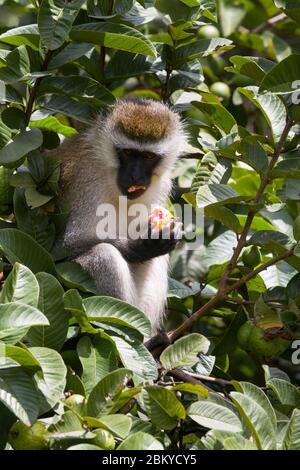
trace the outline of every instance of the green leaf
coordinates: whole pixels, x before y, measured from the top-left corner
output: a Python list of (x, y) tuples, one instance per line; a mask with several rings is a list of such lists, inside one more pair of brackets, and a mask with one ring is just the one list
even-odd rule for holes
[(23, 338), (31, 326), (38, 325), (48, 325), (49, 323), (47, 319), (40, 311), (33, 307), (19, 302), (8, 302), (10, 303), (0, 304), (0, 340), (11, 343), (15, 343)]
[(71, 40), (88, 42), (111, 48), (144, 55), (148, 56), (156, 57), (156, 51), (152, 43), (140, 32), (128, 26), (106, 22), (104, 23), (90, 23), (78, 25), (73, 27), (70, 33)]
[(124, 439), (128, 434), (132, 426), (132, 419), (128, 416), (121, 414), (110, 414), (108, 415), (104, 415), (99, 418), (85, 417), (84, 418), (89, 426), (93, 427), (106, 429), (122, 439)]
[(84, 299), (83, 304), (85, 308), (89, 321), (112, 322), (116, 320), (137, 330), (145, 336), (149, 337), (151, 334), (151, 325), (149, 320), (144, 313), (139, 310), (135, 307), (123, 301), (107, 296), (95, 296)]
[(38, 20), (38, 26), (42, 40), (49, 50), (54, 50), (59, 48), (63, 43), (70, 30), (77, 15), (84, 1), (85, 0), (74, 0), (69, 2), (65, 2), (61, 0), (43, 0), (39, 9)]
[(232, 49), (232, 41), (224, 38), (213, 38), (211, 39), (200, 39), (186, 45), (181, 46), (175, 49), (174, 53), (172, 55), (172, 63), (174, 67), (178, 67), (188, 61), (196, 59), (196, 58), (205, 57), (216, 52)]
[(48, 70), (52, 70), (60, 67), (68, 63), (72, 62), (90, 52), (91, 52), (94, 47), (91, 43), (81, 43), (71, 42), (64, 48), (55, 55), (48, 66)]
[(165, 388), (156, 386), (148, 386), (143, 395), (143, 399), (145, 408), (153, 424), (161, 429), (169, 430), (175, 427), (180, 419), (185, 419), (186, 415), (184, 407), (176, 397), (174, 392)]
[(300, 9), (299, 2), (296, 0), (274, 0), (275, 5), (279, 8), (283, 10), (286, 14), (287, 15), (293, 19), (300, 25)]
[(221, 430), (233, 432), (241, 432), (243, 428), (242, 424), (235, 407), (221, 396), (215, 393), (211, 392), (208, 397), (208, 399), (202, 399), (193, 403), (188, 410), (188, 416), (200, 425), (210, 429)]
[(217, 159), (213, 152), (209, 152), (204, 155), (202, 160), (198, 163), (195, 176), (194, 176), (191, 188), (191, 192), (196, 194), (201, 186), (209, 184), (215, 184), (222, 183), (226, 182), (230, 175), (230, 164), (224, 159)]
[(0, 68), (0, 79), (7, 83), (16, 81), (20, 80), (30, 72), (30, 60), (28, 52), (25, 46), (20, 46), (12, 51), (6, 56), (5, 61), (5, 66)]
[(294, 407), (300, 408), (300, 393), (298, 389), (294, 385), (290, 383), (285, 380), (278, 378), (270, 378), (266, 383), (267, 387), (271, 388), (280, 402), (281, 404), (289, 406)]
[(134, 341), (128, 342), (121, 338), (115, 336), (111, 336), (111, 337), (115, 344), (117, 349), (120, 356), (121, 361), (126, 368), (131, 370), (138, 379), (138, 383), (142, 382), (148, 382), (152, 380), (156, 380), (158, 375), (156, 362), (151, 354), (145, 346), (140, 342), (136, 340)]
[(32, 272), (27, 267), (22, 265), (16, 262), (13, 268), (6, 280), (3, 287), (0, 298), (2, 303), (13, 302), (19, 302), (36, 307), (38, 306), (39, 286), (36, 278)]
[[(39, 363), (29, 350), (24, 346), (21, 347), (8, 344), (2, 344), (0, 347), (0, 352), (3, 345), (4, 350), (3, 351), (5, 357), (11, 359), (16, 362), (24, 368), (25, 368), (27, 372), (31, 373), (36, 372), (42, 368)], [(1, 357), (1, 362), (3, 359)]]
[(67, 336), (69, 315), (65, 312), (63, 299), (64, 291), (59, 282), (51, 275), (47, 273), (38, 273), (37, 278), (39, 285), (39, 296), (38, 307), (45, 315), (49, 322), (49, 326), (35, 327), (31, 328), (28, 333), (28, 338), (31, 346), (42, 346), (58, 350), (62, 348)]
[(32, 380), (24, 371), (21, 367), (9, 367), (7, 368), (0, 368), (0, 401), (19, 419), (26, 425), (28, 426), (32, 425), (37, 418), (39, 410), (38, 405), (38, 398), (35, 386)]
[[(30, 210), (27, 205), (24, 190), (18, 187), (15, 191), (14, 196), (14, 212), (18, 228), (23, 232), (25, 232), (32, 237), (44, 248), (48, 251), (51, 250), (54, 243), (56, 233), (54, 224), (46, 214), (38, 210)], [(20, 173), (12, 176), (11, 179), (11, 185), (24, 186), (24, 187), (32, 185), (36, 186), (36, 184), (33, 180), (32, 176), (28, 173), (24, 174)], [(25, 175), (29, 176), (26, 179)]]
[(269, 400), (262, 390), (253, 384), (244, 382), (240, 382), (242, 393), (238, 392), (231, 392), (230, 395), (231, 398), (238, 408), (247, 426), (251, 432), (259, 449), (276, 449), (276, 417), (275, 412)]
[(39, 50), (39, 46), (40, 38), (37, 24), (30, 24), (32, 25), (27, 25), (11, 29), (5, 32), (0, 35), (0, 41), (9, 44), (18, 46), (21, 45), (28, 46), (37, 51)]
[(266, 120), (270, 126), (273, 136), (275, 142), (279, 141), (280, 139), (286, 124), (286, 119), (287, 115), (285, 106), (282, 100), (277, 96), (271, 93), (260, 94), (257, 87), (251, 86), (253, 87), (238, 88), (239, 92), (244, 95), (261, 110)]
[(66, 137), (71, 137), (77, 134), (77, 131), (73, 128), (69, 126), (63, 125), (56, 117), (52, 116), (48, 116), (48, 117), (41, 119), (35, 120), (31, 120), (29, 124), (31, 126), (29, 127), (34, 127), (38, 128), (42, 130), (54, 132), (65, 136)]
[(88, 398), (87, 404), (88, 414), (90, 416), (99, 417), (103, 412), (108, 411), (112, 408), (114, 403), (113, 400), (116, 395), (124, 388), (126, 379), (131, 377), (132, 373), (127, 369), (118, 369), (112, 372), (111, 372), (101, 379), (98, 383), (92, 390)]
[(263, 173), (266, 169), (268, 165), (268, 157), (266, 152), (261, 144), (257, 140), (254, 136), (249, 136), (242, 140), (241, 149), (243, 160), (260, 173)]
[(208, 339), (202, 335), (197, 333), (193, 333), (179, 339), (173, 344), (167, 347), (162, 353), (160, 357), (161, 364), (166, 370), (170, 370), (174, 368), (183, 367), (191, 367), (197, 363), (199, 359), (198, 356), (199, 353), (207, 353), (209, 348), (210, 343)]
[(184, 383), (173, 386), (172, 389), (174, 391), (179, 391), (184, 393), (188, 393), (196, 395), (198, 395), (204, 398), (208, 398), (208, 389), (203, 386), (199, 384), (193, 383)]
[(49, 77), (44, 79), (39, 90), (41, 92), (47, 92), (62, 93), (67, 95), (80, 101), (86, 101), (98, 106), (102, 106), (108, 104), (112, 104), (115, 99), (114, 95), (105, 87), (95, 80), (89, 77), (81, 77), (77, 75), (75, 76), (70, 75), (66, 77)]
[(72, 262), (67, 262), (56, 264), (56, 269), (59, 278), (63, 284), (67, 287), (72, 288), (76, 288), (83, 292), (91, 292), (96, 294), (96, 288), (94, 280), (91, 277), (78, 263)]
[(261, 81), (265, 76), (267, 72), (268, 72), (274, 67), (275, 63), (270, 60), (266, 59), (262, 57), (240, 56), (234, 56), (229, 59), (233, 64), (235, 68), (227, 68), (226, 70), (241, 74), (249, 77), (256, 81)]
[(0, 229), (0, 249), (11, 264), (18, 262), (23, 264), (29, 268), (34, 273), (41, 271), (51, 272), (55, 271), (53, 260), (46, 250), (45, 250), (30, 236), (16, 229), (8, 229)]
[(55, 350), (43, 347), (32, 347), (28, 349), (38, 361), (42, 369), (42, 376), (38, 372), (35, 376), (36, 385), (39, 390), (39, 404), (40, 414), (43, 414), (55, 406), (58, 402), (64, 398), (64, 393), (66, 382), (66, 378), (67, 370), (60, 354)]
[(87, 103), (77, 101), (68, 96), (56, 94), (49, 94), (43, 95), (38, 97), (38, 102), (41, 107), (51, 111), (55, 113), (63, 114), (81, 122), (88, 124), (90, 124), (92, 118), (96, 111), (95, 107)]
[(241, 1), (237, 2), (233, 2), (230, 0), (216, 0), (216, 2), (218, 17), (222, 33), (226, 37), (231, 35), (232, 33), (236, 31), (247, 13), (247, 3)]
[(200, 209), (213, 204), (216, 205), (222, 205), (236, 203), (241, 201), (250, 199), (252, 196), (245, 196), (239, 195), (230, 187), (224, 184), (209, 184), (201, 187), (198, 192), (196, 197), (197, 205)]
[(33, 150), (41, 146), (42, 144), (43, 138), (42, 134), (40, 130), (36, 128), (31, 128), (29, 127), (22, 131), (18, 134), (0, 150), (0, 165), (8, 165), (18, 164), (20, 160)]
[(299, 91), (300, 85), (300, 55), (292, 54), (286, 58), (269, 71), (269, 73), (265, 76), (260, 85), (260, 92), (266, 90), (273, 93), (278, 94), (295, 93)]
[(162, 444), (159, 441), (149, 434), (142, 432), (139, 432), (132, 434), (127, 438), (119, 445), (118, 450), (128, 450), (132, 451), (141, 450), (163, 450), (164, 448)]
[(299, 450), (300, 444), (300, 412), (297, 408), (293, 412), (287, 427), (282, 446), (283, 451), (284, 450)]
[(102, 333), (90, 339), (88, 336), (83, 336), (79, 341), (77, 345), (77, 352), (82, 366), (83, 372), (81, 377), (86, 393), (89, 394), (96, 384), (110, 372), (117, 369), (117, 356), (115, 348), (108, 336)]

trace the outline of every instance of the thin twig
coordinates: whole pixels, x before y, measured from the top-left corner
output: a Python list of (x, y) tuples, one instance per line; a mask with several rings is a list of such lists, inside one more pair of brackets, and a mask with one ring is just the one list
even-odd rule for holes
[(213, 390), (209, 387), (203, 384), (200, 380), (193, 377), (192, 375), (185, 372), (179, 369), (173, 369), (171, 370), (166, 372), (166, 375), (173, 377), (176, 379), (178, 379), (182, 382), (184, 382), (201, 385), (205, 388), (212, 391)]
[(280, 13), (275, 16), (269, 19), (261, 24), (256, 28), (252, 30), (252, 34), (253, 33), (257, 34), (261, 32), (265, 29), (270, 26), (273, 26), (279, 22), (280, 22), (286, 19), (287, 17), (288, 16), (284, 13)]

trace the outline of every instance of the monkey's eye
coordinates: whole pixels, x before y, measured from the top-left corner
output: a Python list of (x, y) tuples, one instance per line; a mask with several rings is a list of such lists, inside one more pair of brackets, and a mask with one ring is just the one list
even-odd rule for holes
[(144, 152), (144, 157), (147, 159), (151, 159), (149, 160), (157, 158), (157, 155), (151, 152)]
[(129, 149), (123, 149), (122, 152), (124, 155), (128, 157), (131, 156), (131, 150)]

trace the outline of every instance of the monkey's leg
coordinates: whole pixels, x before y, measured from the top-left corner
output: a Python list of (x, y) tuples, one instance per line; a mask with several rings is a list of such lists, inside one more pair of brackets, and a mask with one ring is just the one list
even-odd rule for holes
[(164, 318), (165, 308), (168, 286), (168, 278), (167, 276), (169, 255), (164, 255), (150, 260), (143, 263), (134, 265), (134, 276), (138, 297), (138, 307), (147, 315), (151, 322), (152, 326), (152, 335), (155, 335), (159, 330), (162, 325)]
[(127, 302), (135, 305), (137, 301), (135, 285), (133, 277), (127, 262), (125, 260), (118, 249), (109, 243), (99, 243), (86, 253), (76, 258), (75, 261), (81, 265), (92, 277), (95, 281), (97, 290), (99, 294), (107, 295), (118, 298)]

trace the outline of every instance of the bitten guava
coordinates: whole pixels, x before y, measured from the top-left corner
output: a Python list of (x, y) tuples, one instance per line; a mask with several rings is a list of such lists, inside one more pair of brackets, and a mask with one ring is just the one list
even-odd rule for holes
[(69, 396), (69, 397), (65, 399), (65, 403), (67, 406), (67, 408), (72, 410), (78, 413), (79, 415), (84, 416), (86, 415), (86, 400), (84, 396), (78, 394), (74, 394)]
[(277, 327), (264, 329), (256, 325), (251, 321), (247, 321), (242, 325), (238, 331), (237, 336), (238, 341), (242, 349), (254, 353), (259, 356), (269, 357), (278, 356), (284, 352), (289, 346), (291, 342), (288, 333), (282, 328)]
[(9, 432), (8, 437), (8, 441), (14, 450), (46, 450), (49, 446), (49, 442), (46, 436), (47, 430), (45, 426), (41, 422), (37, 421), (31, 426), (27, 426), (19, 421), (14, 423)]

